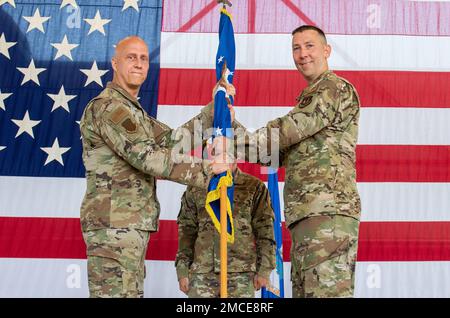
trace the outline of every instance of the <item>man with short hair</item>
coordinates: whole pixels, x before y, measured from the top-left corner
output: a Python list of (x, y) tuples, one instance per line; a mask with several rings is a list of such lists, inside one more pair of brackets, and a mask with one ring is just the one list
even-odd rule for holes
[[(87, 245), (89, 290), (91, 297), (143, 297), (143, 285), (145, 273), (144, 262), (150, 233), (158, 230), (160, 208), (156, 193), (156, 177), (206, 189), (211, 176), (225, 171), (231, 167), (227, 164), (205, 161), (196, 163), (191, 156), (178, 154), (176, 159), (173, 149), (179, 140), (172, 140), (173, 130), (164, 124), (148, 116), (137, 100), (140, 87), (145, 80), (149, 69), (149, 56), (147, 44), (136, 35), (121, 40), (117, 45), (112, 62), (114, 73), (113, 79), (102, 92), (88, 103), (81, 119), (80, 127), (83, 140), (83, 161), (86, 168), (87, 189), (82, 203), (80, 217), (84, 239)], [(199, 120), (203, 125), (202, 130), (212, 126), (212, 102), (196, 117), (182, 126), (194, 135), (194, 120)]]
[[(271, 206), (269, 193), (263, 182), (256, 178), (239, 170), (235, 164), (233, 175), (234, 189), (233, 212), (234, 236), (234, 243), (227, 245), (227, 274), (228, 296), (234, 298), (254, 298), (256, 290), (268, 286), (270, 273), (275, 267), (274, 213)], [(207, 190), (188, 186), (182, 198), (180, 211), (177, 219), (178, 229), (178, 250), (175, 263), (180, 290), (192, 298), (220, 298), (220, 235), (216, 229), (211, 218), (205, 208)]]
[[(309, 84), (298, 97), (296, 106), (286, 115), (268, 122), (266, 126), (247, 136), (245, 140), (245, 152), (237, 155), (248, 161), (251, 152), (266, 153), (265, 145), (270, 149), (279, 148), (277, 154), (281, 154), (281, 165), (287, 169), (284, 189), (285, 219), (292, 238), (291, 255), (291, 270), (292, 292), (294, 297), (353, 297), (359, 220), (361, 207), (356, 182), (355, 155), (360, 107), (359, 98), (353, 85), (329, 70), (328, 61), (332, 50), (322, 30), (314, 26), (305, 25), (295, 29), (292, 33), (292, 52), (295, 66)], [(272, 135), (277, 137), (271, 140)]]

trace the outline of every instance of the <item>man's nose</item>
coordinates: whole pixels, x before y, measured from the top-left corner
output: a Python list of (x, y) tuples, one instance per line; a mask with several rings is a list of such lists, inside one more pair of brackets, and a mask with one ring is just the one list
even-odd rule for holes
[(299, 52), (299, 56), (302, 60), (303, 59), (307, 58), (308, 55), (305, 49), (301, 49), (300, 47)]
[(139, 59), (138, 58), (134, 64), (134, 67), (141, 69), (143, 66), (143, 61)]

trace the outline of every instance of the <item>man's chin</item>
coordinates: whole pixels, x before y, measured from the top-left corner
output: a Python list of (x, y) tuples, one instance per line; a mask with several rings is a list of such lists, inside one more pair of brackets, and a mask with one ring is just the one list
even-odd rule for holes
[(313, 73), (308, 70), (301, 70), (303, 69), (299, 70), (303, 77), (307, 78), (311, 76), (312, 74)]
[(298, 66), (297, 65), (297, 70), (304, 76), (310, 75), (308, 74), (312, 72), (308, 69), (310, 68), (305, 68)]
[(134, 82), (129, 82), (128, 86), (133, 89), (139, 89), (143, 83), (145, 81), (132, 81)]

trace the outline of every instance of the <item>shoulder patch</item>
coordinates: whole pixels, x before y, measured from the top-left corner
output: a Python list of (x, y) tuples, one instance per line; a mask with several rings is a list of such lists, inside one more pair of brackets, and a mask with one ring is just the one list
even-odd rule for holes
[(304, 97), (303, 97), (300, 102), (300, 105), (303, 106), (308, 106), (311, 102), (313, 98), (311, 95), (309, 95)]
[(124, 106), (120, 105), (111, 111), (112, 112), (108, 115), (108, 119), (115, 125), (119, 125), (123, 128), (130, 134), (134, 134), (137, 130), (137, 125), (129, 109), (128, 109)]
[(155, 139), (159, 139), (160, 135), (167, 132), (168, 130), (169, 132), (171, 128), (168, 126), (149, 116), (149, 118), (151, 125), (153, 134)]
[(129, 111), (125, 108), (126, 107), (120, 106), (109, 115), (111, 116), (109, 116), (112, 122), (117, 125), (119, 123), (128, 115), (129, 115)]

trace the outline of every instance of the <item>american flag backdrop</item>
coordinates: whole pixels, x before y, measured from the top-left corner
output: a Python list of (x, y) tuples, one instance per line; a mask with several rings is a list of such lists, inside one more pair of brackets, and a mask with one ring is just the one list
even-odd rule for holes
[[(306, 84), (295, 69), (291, 54), (291, 30), (302, 24), (315, 24), (326, 32), (332, 48), (330, 67), (355, 85), (362, 103), (357, 154), (357, 180), (362, 202), (362, 208), (355, 292), (356, 297), (450, 297), (450, 140), (450, 1), (367, 0), (234, 0), (232, 9), (236, 43), (235, 102), (237, 119), (249, 128), (259, 128), (269, 120), (287, 113)], [(79, 210), (85, 187), (78, 122), (87, 102), (99, 93), (112, 76), (110, 61), (117, 41), (127, 35), (138, 34), (149, 44), (152, 61), (149, 76), (140, 93), (142, 105), (155, 117), (175, 128), (196, 114), (211, 99), (211, 90), (215, 83), (215, 58), (218, 42), (219, 7), (214, 0), (67, 0), (39, 1), (0, 0), (0, 297), (88, 297), (85, 252), (79, 221)], [(147, 260), (146, 297), (184, 297), (178, 289), (174, 264), (177, 241), (176, 219), (184, 186), (166, 181), (158, 181), (158, 194), (161, 205), (160, 231), (151, 237)], [(290, 297), (289, 234), (284, 230), (284, 254), (285, 296)], [(241, 168), (267, 181), (267, 177), (254, 165), (242, 163)], [(279, 175), (281, 197), (285, 175), (282, 168)]]

